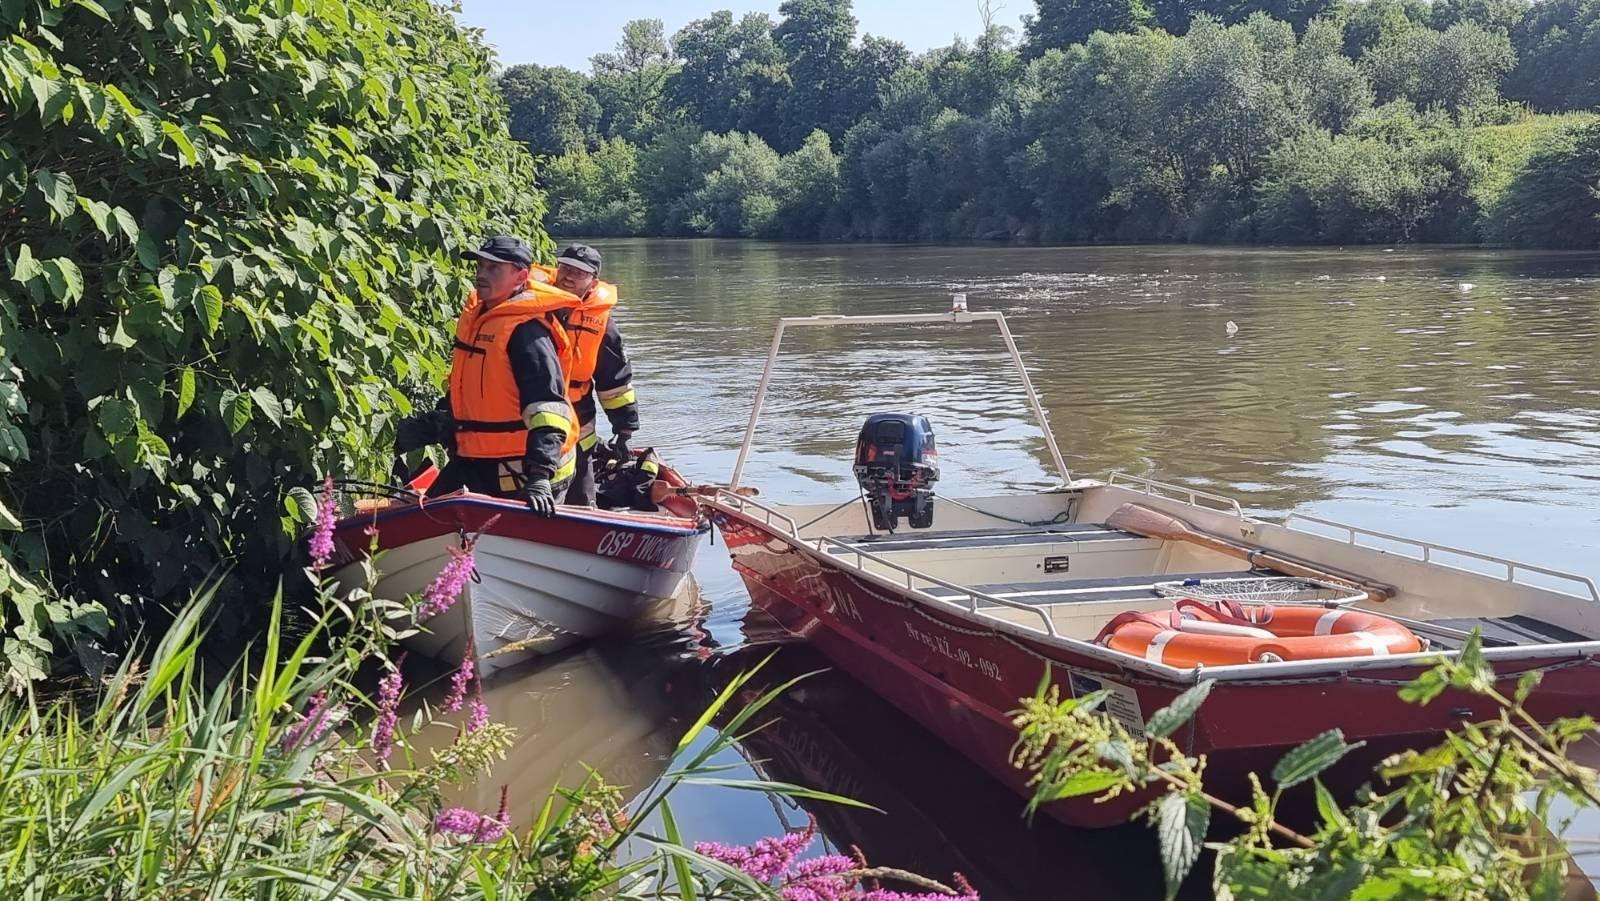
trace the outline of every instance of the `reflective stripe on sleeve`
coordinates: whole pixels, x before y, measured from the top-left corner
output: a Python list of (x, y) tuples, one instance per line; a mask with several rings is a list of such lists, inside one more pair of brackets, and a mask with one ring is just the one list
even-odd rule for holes
[(631, 386), (604, 392), (598, 392), (601, 407), (606, 410), (615, 410), (636, 403), (636, 395)]
[(523, 421), (529, 430), (544, 427), (558, 428), (565, 435), (571, 434), (572, 424), (567, 414), (568, 408), (566, 404), (550, 403), (528, 404), (522, 411)]

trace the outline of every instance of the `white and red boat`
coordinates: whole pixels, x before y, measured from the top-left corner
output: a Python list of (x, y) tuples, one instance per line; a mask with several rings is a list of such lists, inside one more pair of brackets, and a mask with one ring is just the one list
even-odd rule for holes
[[(1216, 680), (1210, 696), (1176, 738), (1190, 753), (1208, 755), (1207, 786), (1224, 796), (1243, 793), (1248, 772), (1269, 772), (1282, 753), (1332, 727), (1367, 745), (1329, 776), (1332, 780), (1369, 778), (1375, 758), (1402, 748), (1426, 745), (1460, 722), (1498, 714), (1481, 696), (1450, 691), (1423, 707), (1402, 701), (1396, 691), (1481, 628), (1486, 657), (1510, 690), (1520, 675), (1537, 670), (1544, 677), (1526, 705), (1542, 721), (1600, 711), (1600, 590), (1586, 577), (1294, 513), (1280, 523), (1251, 518), (1227, 497), (1122, 474), (1076, 481), (1068, 474), (1001, 313), (966, 311), (963, 298), (951, 314), (781, 319), (730, 485), (739, 484), (785, 327), (845, 324), (986, 322), (999, 325), (1062, 482), (1033, 494), (934, 499), (928, 483), (890, 478), (882, 494), (861, 473), (871, 450), (865, 429), (856, 462), (865, 500), (839, 496), (814, 505), (767, 504), (727, 491), (705, 500), (755, 603), (999, 779), (1025, 794), (1027, 775), (1009, 762), (1017, 731), (1006, 714), (1034, 692), (1047, 665), (1063, 696), (1108, 689), (1107, 711), (1137, 733), (1148, 716), (1201, 679)], [(1147, 800), (1130, 794), (1101, 804), (1084, 798), (1057, 802), (1045, 809), (1075, 825), (1102, 826), (1122, 821)], [(884, 529), (883, 506), (933, 504), (918, 511), (931, 527)]]
[(567, 647), (584, 638), (616, 632), (670, 601), (691, 570), (702, 535), (710, 528), (680, 474), (663, 464), (657, 477), (659, 511), (649, 512), (558, 506), (554, 518), (533, 515), (522, 502), (463, 492), (422, 499), (407, 491), (378, 503), (363, 503), (358, 512), (339, 521), (335, 530), (337, 577), (343, 585), (363, 585), (370, 548), (377, 550), (374, 595), (394, 599), (422, 595), (468, 539), (472, 541), (473, 573), (457, 603), (444, 612), (420, 622), (421, 630), (404, 641), (412, 649), (450, 664), (461, 659), (471, 643), (484, 674)]

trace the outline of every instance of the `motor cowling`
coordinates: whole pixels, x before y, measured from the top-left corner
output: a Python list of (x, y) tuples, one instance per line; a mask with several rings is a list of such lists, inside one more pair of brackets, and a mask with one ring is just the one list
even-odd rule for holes
[(892, 532), (901, 517), (907, 518), (912, 528), (928, 528), (933, 524), (934, 486), (939, 477), (938, 458), (934, 432), (930, 421), (922, 415), (897, 413), (876, 413), (867, 418), (858, 437), (853, 471), (866, 497), (874, 528)]

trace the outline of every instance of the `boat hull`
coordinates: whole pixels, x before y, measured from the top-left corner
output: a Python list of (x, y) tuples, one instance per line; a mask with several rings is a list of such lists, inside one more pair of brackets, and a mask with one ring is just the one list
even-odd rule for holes
[(364, 578), (363, 560), (376, 548), (374, 595), (394, 599), (422, 595), (460, 547), (464, 536), (473, 536), (474, 573), (455, 605), (421, 623), (421, 632), (404, 640), (408, 648), (450, 664), (463, 658), (471, 646), (485, 674), (570, 646), (583, 639), (616, 632), (664, 605), (680, 588), (692, 566), (705, 528), (694, 519), (562, 507), (554, 519), (535, 516), (519, 503), (463, 494), (357, 514), (338, 523), (335, 548), (343, 564), (336, 577), (349, 586)]
[[(720, 510), (716, 520), (755, 604), (771, 613), (792, 634), (805, 638), (849, 674), (875, 690), (1024, 797), (1030, 794), (1026, 773), (1010, 764), (1017, 733), (1008, 713), (1035, 692), (1046, 669), (1064, 697), (1108, 689), (1107, 711), (1133, 731), (1190, 685), (1110, 666), (1106, 661), (1032, 639), (1028, 630), (968, 617), (955, 605), (935, 605), (854, 572), (751, 518)], [(1352, 787), (1372, 777), (1372, 765), (1383, 756), (1406, 747), (1424, 747), (1463, 721), (1494, 717), (1497, 709), (1483, 697), (1449, 690), (1426, 707), (1403, 702), (1396, 691), (1426, 668), (1421, 664), (1400, 664), (1393, 668), (1290, 678), (1218, 681), (1198, 715), (1172, 737), (1190, 755), (1207, 755), (1207, 789), (1234, 800), (1247, 797), (1249, 772), (1269, 773), (1281, 754), (1331, 728), (1341, 729), (1348, 740), (1369, 743), (1327, 776), (1333, 787)], [(1600, 672), (1584, 658), (1553, 651), (1549, 658), (1521, 658), (1498, 669), (1509, 680), (1532, 668), (1544, 671), (1543, 681), (1527, 706), (1542, 721), (1600, 710)], [(1127, 821), (1149, 798), (1129, 794), (1102, 804), (1084, 798), (1057, 802), (1043, 809), (1058, 819), (1076, 826), (1101, 827)]]

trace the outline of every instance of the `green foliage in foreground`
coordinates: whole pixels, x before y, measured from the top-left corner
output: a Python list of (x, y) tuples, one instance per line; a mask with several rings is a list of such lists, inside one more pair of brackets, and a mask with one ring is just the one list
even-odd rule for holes
[(40, 610), (9, 569), (40, 575), (74, 601), (104, 603), (121, 625), (140, 627), (116, 602), (149, 598), (178, 603), (224, 558), (249, 578), (276, 574), (287, 551), (281, 491), (330, 470), (356, 474), (376, 465), (375, 440), (409, 404), (396, 385), (442, 380), (446, 327), (464, 292), (455, 251), (489, 232), (510, 231), (544, 244), (531, 158), (508, 134), (482, 42), (429, 0), (367, 0), (306, 4), (285, 0), (14, 0), (0, 8), (0, 277), (0, 530), (0, 617), (9, 633), (5, 652), (15, 678), (37, 677), (47, 663), (37, 632), (52, 620), (104, 627), (78, 609)]
[[(1098, 709), (1105, 692), (1062, 701), (1048, 677), (1015, 715), (1021, 731), (1014, 762), (1034, 772), (1035, 792), (1029, 810), (1054, 801), (1148, 791), (1155, 796), (1145, 811), (1157, 830), (1171, 895), (1206, 847), (1216, 852), (1213, 888), (1221, 899), (1325, 898), (1354, 899), (1558, 899), (1563, 897), (1572, 860), (1561, 834), (1580, 811), (1600, 807), (1598, 774), (1567, 759), (1567, 748), (1598, 730), (1589, 716), (1540, 724), (1523, 706), (1540, 681), (1539, 671), (1524, 674), (1510, 697), (1500, 692), (1476, 631), (1464, 648), (1401, 689), (1404, 700), (1427, 705), (1448, 689), (1470, 692), (1492, 701), (1500, 711), (1494, 719), (1462, 725), (1432, 749), (1403, 752), (1384, 761), (1375, 775), (1385, 780), (1386, 790), (1363, 788), (1354, 804), (1342, 809), (1317, 777), (1354, 748), (1334, 729), (1285, 754), (1271, 774), (1271, 794), (1252, 773), (1253, 799), (1240, 808), (1207, 794), (1203, 784), (1204, 758), (1190, 758), (1169, 736), (1196, 714), (1215, 682), (1203, 681), (1151, 716), (1140, 739)], [(1280, 822), (1276, 811), (1287, 792), (1313, 792), (1320, 823), (1315, 832), (1303, 835)], [(1243, 832), (1231, 841), (1205, 842), (1213, 813), (1234, 819)]]
[[(462, 727), (424, 707), (399, 721), (387, 760), (374, 753), (384, 719), (357, 685), (360, 670), (393, 671), (385, 651), (412, 623), (411, 607), (358, 592), (341, 598), (324, 593), (309, 633), (295, 644), (284, 640), (281, 603), (275, 600), (265, 640), (227, 674), (206, 673), (197, 652), (211, 593), (184, 607), (166, 636), (141, 661), (130, 658), (97, 689), (52, 699), (0, 695), (0, 881), (20, 897), (63, 898), (500, 899), (674, 898), (777, 898), (774, 887), (692, 849), (677, 832), (669, 797), (680, 785), (702, 783), (833, 803), (856, 802), (784, 784), (728, 778), (727, 767), (714, 762), (787, 683), (750, 701), (716, 734), (708, 724), (739, 696), (759, 667), (734, 679), (680, 741), (662, 776), (629, 807), (595, 775), (582, 787), (558, 790), (548, 798), (511, 798), (499, 813), (460, 811), (483, 831), (464, 835), (443, 825), (441, 790), (480, 777), (512, 745), (514, 727), (492, 722)], [(411, 742), (423, 730), (457, 733), (454, 741), (431, 739), (432, 752), (418, 751)], [(920, 885), (939, 885), (904, 873), (862, 870), (860, 877), (907, 878)]]

